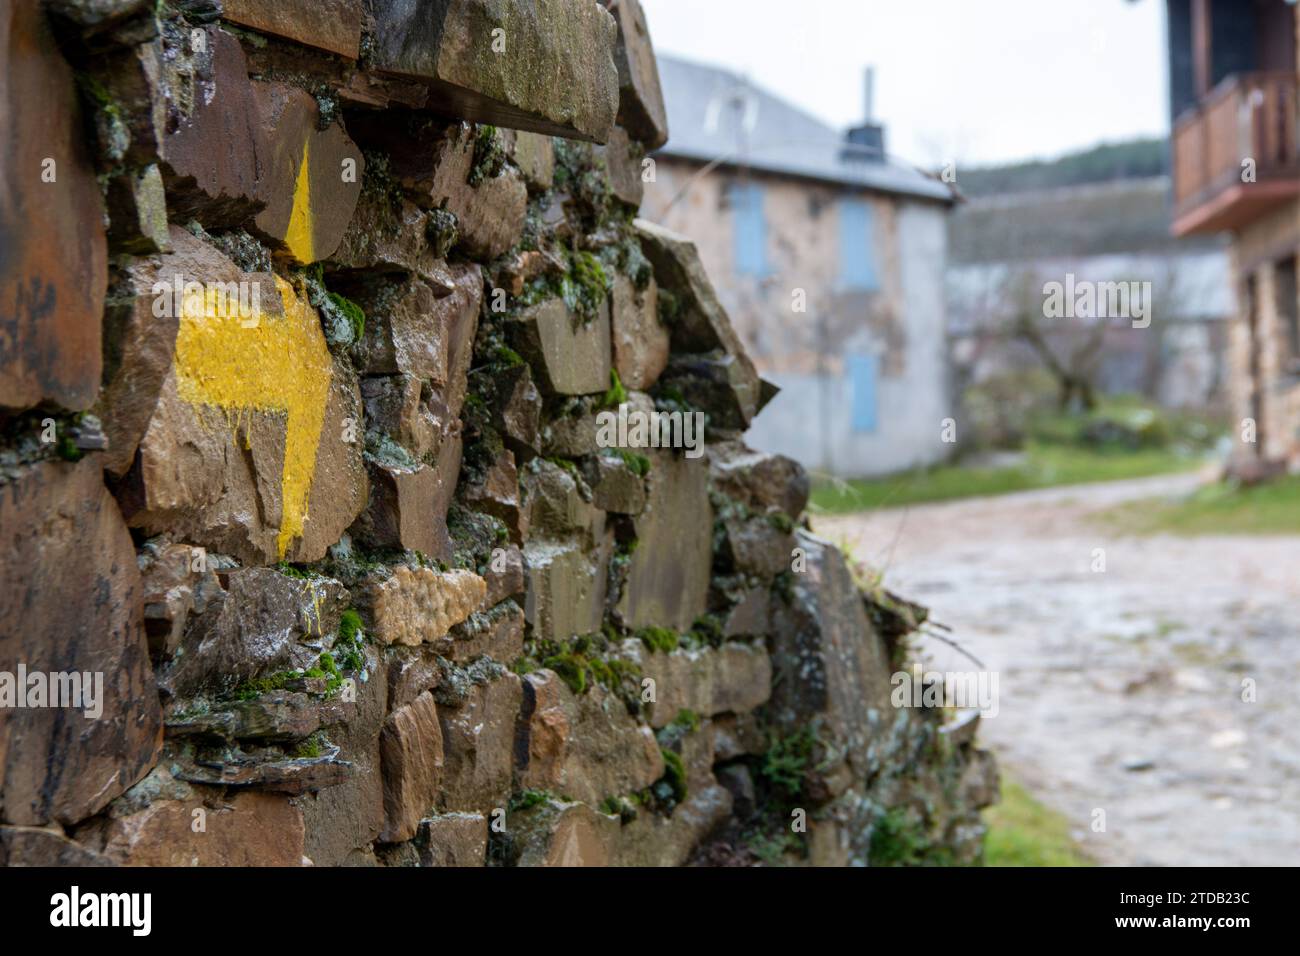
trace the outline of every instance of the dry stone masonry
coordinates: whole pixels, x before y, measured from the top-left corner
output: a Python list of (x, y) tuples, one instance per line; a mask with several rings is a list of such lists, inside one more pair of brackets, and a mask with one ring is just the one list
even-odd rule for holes
[[(981, 851), (979, 808), (994, 799), (997, 774), (967, 721), (889, 705), (889, 681), (923, 612), (877, 590), (862, 591), (845, 556), (807, 530), (808, 477), (796, 462), (746, 448), (742, 432), (775, 391), (756, 374), (688, 240), (637, 218), (646, 160), (669, 133), (646, 18), (634, 0), (24, 0), (0, 6), (0, 482), (0, 679), (22, 672), (102, 674), (102, 711), (17, 706), (0, 696), (0, 860), (12, 864), (548, 865), (815, 864), (974, 861)], [(669, 448), (602, 448), (596, 418), (621, 404), (634, 411), (705, 415), (705, 455)]]

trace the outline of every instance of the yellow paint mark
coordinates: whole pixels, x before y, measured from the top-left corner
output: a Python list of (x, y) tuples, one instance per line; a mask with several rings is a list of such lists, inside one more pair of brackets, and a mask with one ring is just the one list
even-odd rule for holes
[(311, 205), (309, 163), (310, 139), (304, 142), (302, 158), (294, 189), (293, 203), (285, 237), (287, 247), (297, 260), (303, 263), (315, 262), (313, 234), (313, 213)]
[(332, 362), (314, 309), (298, 298), (290, 284), (277, 276), (275, 282), (283, 303), (283, 315), (270, 315), (259, 311), (251, 322), (246, 311), (241, 317), (239, 303), (215, 283), (183, 299), (175, 355), (179, 396), (189, 403), (213, 406), (224, 411), (234, 430), (251, 423), (252, 412), (283, 412), (286, 416), (285, 454), (281, 480), (282, 514), (277, 543), (278, 557), (283, 558), (292, 539), (302, 536), (316, 458), (333, 371)]

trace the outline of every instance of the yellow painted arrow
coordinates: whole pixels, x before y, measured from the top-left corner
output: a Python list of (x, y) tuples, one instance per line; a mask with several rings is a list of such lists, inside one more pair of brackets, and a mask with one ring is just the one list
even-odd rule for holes
[(179, 396), (189, 403), (213, 406), (225, 412), (234, 429), (253, 411), (286, 414), (285, 454), (281, 479), (282, 514), (277, 543), (278, 557), (283, 558), (292, 539), (302, 536), (333, 368), (317, 315), (309, 304), (299, 299), (289, 283), (277, 276), (275, 281), (283, 306), (281, 314), (269, 314), (258, 309), (251, 318), (218, 282), (204, 286), (201, 294), (195, 286), (183, 297), (175, 354)]

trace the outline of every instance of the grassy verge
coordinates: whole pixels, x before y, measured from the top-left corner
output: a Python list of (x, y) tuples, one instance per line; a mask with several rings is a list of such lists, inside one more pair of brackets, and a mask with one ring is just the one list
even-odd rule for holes
[(1027, 793), (1019, 784), (1009, 779), (1004, 770), (1001, 802), (985, 811), (988, 830), (985, 841), (985, 866), (1047, 866), (1091, 866), (1095, 863), (1088, 857), (1070, 835), (1068, 822), (1061, 814), (1044, 806)]
[(1030, 442), (1023, 463), (1003, 468), (981, 468), (947, 465), (882, 478), (856, 479), (840, 484), (820, 484), (813, 489), (812, 504), (826, 513), (843, 513), (974, 496), (993, 495), (1065, 485), (1143, 477), (1194, 469), (1205, 463), (1203, 457), (1162, 449), (1127, 451), (1098, 450), (1048, 442)]
[(1102, 513), (1098, 519), (1113, 528), (1139, 534), (1166, 533), (1189, 535), (1212, 534), (1300, 534), (1300, 476), (1295, 476), (1246, 489), (1223, 483), (1204, 486), (1191, 496), (1178, 501), (1149, 500), (1128, 503)]

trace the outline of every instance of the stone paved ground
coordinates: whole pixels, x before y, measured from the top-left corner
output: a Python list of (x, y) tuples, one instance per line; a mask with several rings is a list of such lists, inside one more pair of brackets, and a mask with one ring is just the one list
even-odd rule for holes
[[(862, 561), (886, 568), (885, 585), (932, 608), (933, 618), (951, 627), (957, 640), (999, 675), (999, 714), (982, 725), (983, 740), (1036, 797), (1066, 814), (1088, 852), (1105, 864), (1300, 864), (1300, 537), (1135, 537), (1117, 533), (1093, 515), (1123, 501), (1188, 492), (1207, 476), (1184, 475), (1041, 491), (816, 520), (818, 533), (849, 545)], [(939, 669), (969, 670), (974, 666), (938, 641), (926, 639), (922, 646)], [(1106, 810), (1106, 833), (1089, 829), (1095, 807)], [(1242, 681), (1248, 677), (1256, 683), (1257, 702), (1242, 702)], [(1106, 572), (1092, 572), (1094, 548), (1105, 548)]]

